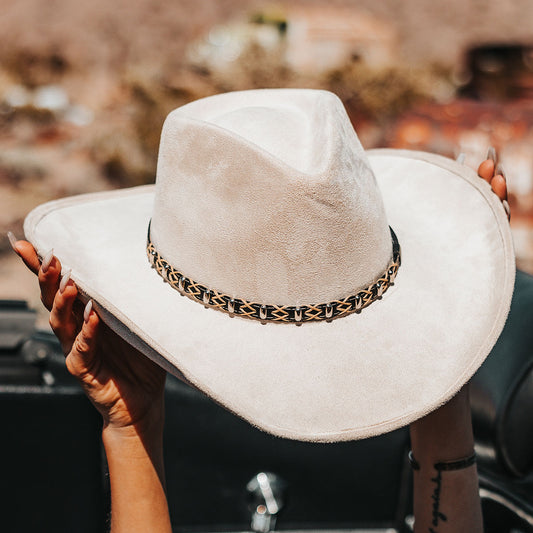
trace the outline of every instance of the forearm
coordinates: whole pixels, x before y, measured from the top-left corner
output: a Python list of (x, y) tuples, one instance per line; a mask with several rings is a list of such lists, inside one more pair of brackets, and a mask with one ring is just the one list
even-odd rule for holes
[(469, 456), (473, 453), (474, 447), (468, 392), (467, 386), (447, 404), (420, 420), (412, 424), (410, 429), (413, 455), (421, 467), (414, 472), (414, 497), (415, 533), (479, 533), (483, 532), (480, 498), (479, 500), (477, 469), (475, 465), (457, 470), (439, 472), (435, 467), (435, 463), (454, 461)]
[(111, 489), (111, 533), (144, 533), (148, 531), (156, 533), (171, 532), (171, 527), (165, 491), (162, 439), (162, 421), (161, 426), (146, 432), (132, 427), (118, 429), (107, 427), (103, 430), (103, 441), (107, 457)]

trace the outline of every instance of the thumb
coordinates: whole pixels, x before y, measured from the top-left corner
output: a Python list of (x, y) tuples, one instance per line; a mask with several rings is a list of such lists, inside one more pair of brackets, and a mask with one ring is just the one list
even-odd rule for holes
[(72, 348), (66, 359), (66, 365), (69, 372), (74, 376), (83, 381), (91, 374), (97, 357), (96, 348), (99, 320), (98, 316), (92, 309), (92, 300), (89, 300), (85, 308), (83, 326), (73, 342)]

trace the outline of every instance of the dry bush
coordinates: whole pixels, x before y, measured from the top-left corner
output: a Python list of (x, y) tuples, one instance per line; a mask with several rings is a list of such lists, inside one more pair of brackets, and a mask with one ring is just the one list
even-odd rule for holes
[(293, 85), (297, 76), (285, 63), (283, 57), (283, 46), (269, 50), (252, 41), (236, 60), (231, 63), (223, 72), (210, 73), (210, 79), (219, 92), (251, 89), (285, 87), (289, 87)]
[(68, 73), (70, 67), (67, 61), (61, 52), (55, 49), (43, 49), (38, 51), (32, 50), (24, 50), (16, 49), (10, 54), (6, 54), (2, 62), (2, 67), (19, 83), (30, 88), (34, 88), (43, 85), (58, 83), (64, 75)]
[(358, 63), (352, 63), (341, 69), (335, 70), (324, 76), (324, 85), (330, 90), (336, 93), (344, 101), (361, 113), (375, 119), (384, 119), (398, 114), (419, 101), (433, 99), (432, 88), (434, 84), (433, 75), (425, 71), (403, 68), (393, 67), (376, 70), (366, 65)]

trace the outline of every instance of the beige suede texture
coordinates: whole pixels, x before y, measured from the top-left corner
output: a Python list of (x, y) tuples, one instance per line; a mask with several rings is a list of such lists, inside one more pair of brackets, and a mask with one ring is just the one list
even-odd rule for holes
[(189, 278), (232, 297), (274, 305), (301, 305), (323, 303), (349, 296), (378, 278), (385, 270), (391, 258), (391, 238), (380, 193), (364, 153), (341, 102), (334, 94), (323, 91), (277, 90), (273, 99), (271, 91), (250, 91), (223, 95), (195, 102), (171, 112), (162, 131), (151, 238), (160, 254)]
[[(25, 234), (42, 255), (52, 248), (83, 293), (94, 300), (97, 311), (112, 328), (168, 370), (180, 376), (256, 427), (285, 438), (325, 442), (363, 438), (390, 431), (418, 419), (448, 400), (465, 384), (489, 353), (504, 325), (513, 291), (515, 267), (509, 226), (502, 205), (485, 182), (467, 167), (436, 155), (386, 150), (363, 153), (344, 112), (333, 97), (298, 91), (276, 112), (266, 111), (256, 98), (287, 100), (288, 95), (267, 95), (235, 95), (241, 106), (253, 107), (254, 124), (266, 123), (268, 142), (240, 125), (243, 111), (225, 106), (215, 125), (216, 101), (208, 98), (202, 113), (187, 106), (167, 120), (162, 140), (156, 185), (58, 200), (36, 208), (25, 220)], [(362, 312), (326, 323), (264, 325), (203, 307), (169, 287), (149, 265), (145, 249), (149, 218), (153, 219), (155, 240), (163, 255), (184, 263), (172, 265), (212, 287), (266, 303), (292, 304), (327, 301), (379, 272), (390, 257), (389, 223), (396, 232), (402, 249), (402, 263), (394, 286)], [(290, 141), (287, 151), (274, 136), (277, 120), (287, 121)]]

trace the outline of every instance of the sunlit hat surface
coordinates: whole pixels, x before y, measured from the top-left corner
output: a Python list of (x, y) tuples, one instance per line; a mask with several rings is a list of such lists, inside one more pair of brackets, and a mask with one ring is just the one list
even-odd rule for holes
[(504, 326), (513, 290), (515, 266), (508, 221), (502, 205), (486, 183), (470, 169), (446, 158), (426, 153), (389, 150), (364, 151), (338, 97), (325, 91), (280, 89), (229, 93), (199, 100), (171, 112), (163, 126), (155, 185), (74, 197), (47, 203), (32, 211), (25, 221), (25, 234), (42, 256), (52, 248), (86, 299), (91, 297), (102, 319), (145, 354), (259, 428), (282, 437), (313, 441), (339, 441), (373, 436), (405, 425), (445, 403), (466, 383), (487, 356)]

